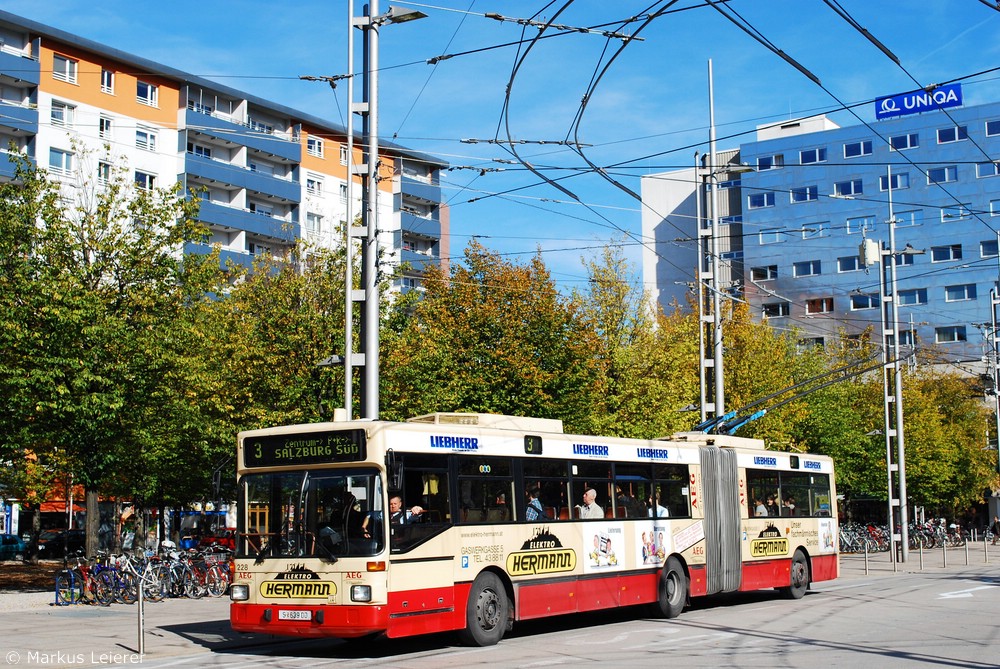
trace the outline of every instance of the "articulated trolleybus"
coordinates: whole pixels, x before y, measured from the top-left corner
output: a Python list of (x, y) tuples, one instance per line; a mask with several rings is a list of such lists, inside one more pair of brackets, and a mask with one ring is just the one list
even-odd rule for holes
[(378, 633), (393, 637), (454, 630), (470, 645), (496, 644), (517, 621), (642, 603), (663, 617), (676, 617), (693, 597), (774, 587), (790, 598), (801, 598), (811, 583), (838, 577), (836, 506), (833, 464), (827, 457), (764, 450), (762, 441), (694, 432), (659, 440), (640, 440), (563, 434), (561, 420), (483, 414), (438, 413), (403, 422), (357, 421), (288, 426), (240, 433), (238, 447), (239, 523), (230, 619), (234, 630), (290, 636), (355, 638)]

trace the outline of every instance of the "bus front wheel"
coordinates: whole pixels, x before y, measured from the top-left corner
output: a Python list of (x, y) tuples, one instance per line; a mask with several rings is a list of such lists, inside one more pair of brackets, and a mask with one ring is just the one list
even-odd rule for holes
[(805, 556), (801, 550), (796, 550), (793, 556), (790, 569), (790, 585), (779, 589), (783, 596), (790, 599), (799, 599), (803, 597), (809, 586), (810, 579), (808, 563)]
[(676, 557), (669, 557), (665, 563), (659, 578), (657, 599), (654, 605), (656, 613), (665, 618), (671, 619), (679, 616), (685, 605), (687, 597), (687, 577), (682, 565)]
[(467, 604), (466, 627), (458, 633), (464, 643), (471, 646), (487, 646), (497, 644), (502, 638), (507, 628), (510, 610), (510, 606), (506, 591), (500, 578), (494, 573), (484, 572), (477, 577), (472, 586)]

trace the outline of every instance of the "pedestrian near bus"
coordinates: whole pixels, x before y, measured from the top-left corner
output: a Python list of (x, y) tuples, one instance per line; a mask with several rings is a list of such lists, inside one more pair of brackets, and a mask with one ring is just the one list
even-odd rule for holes
[(993, 536), (992, 541), (992, 545), (996, 545), (998, 540), (1000, 537), (1000, 517), (995, 515), (993, 522), (990, 527)]

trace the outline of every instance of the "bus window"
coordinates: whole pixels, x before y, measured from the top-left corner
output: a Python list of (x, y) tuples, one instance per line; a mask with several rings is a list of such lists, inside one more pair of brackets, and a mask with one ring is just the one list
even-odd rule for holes
[(746, 481), (749, 492), (748, 508), (751, 515), (756, 515), (757, 500), (764, 506), (764, 515), (771, 517), (780, 515), (781, 507), (779, 495), (780, 485), (778, 472), (774, 471), (746, 469)]
[(459, 465), (459, 492), (460, 522), (474, 523), (485, 522), (510, 522), (514, 520), (512, 511), (514, 502), (514, 491), (511, 461), (506, 458), (483, 457), (460, 458)]
[[(390, 526), (390, 548), (392, 552), (404, 552), (418, 545), (427, 539), (445, 530), (452, 523), (448, 479), (447, 456), (419, 454), (404, 454), (402, 458), (400, 490), (389, 490), (390, 500), (394, 495), (400, 498), (405, 521)], [(421, 511), (418, 515), (410, 511), (418, 506)]]
[[(611, 478), (611, 464), (606, 462), (578, 462), (572, 464), (572, 471), (573, 475), (571, 493), (571, 500), (574, 512), (572, 517), (577, 518), (581, 516), (584, 495), (588, 489), (592, 489), (597, 493), (594, 503), (600, 510), (600, 517), (613, 517), (614, 499)], [(599, 516), (591, 515), (591, 519)]]
[[(656, 502), (666, 510), (667, 516), (685, 518), (691, 516), (690, 505), (690, 498), (688, 485), (689, 479), (689, 470), (687, 465), (671, 464), (656, 464), (654, 468), (655, 490)], [(664, 512), (659, 511), (659, 516)]]
[[(536, 460), (532, 459), (524, 462), (523, 468), (525, 488), (524, 504), (528, 501), (527, 493), (533, 488), (537, 488), (541, 491), (539, 498), (546, 520), (565, 520), (571, 518), (571, 513), (567, 495), (568, 486), (567, 463), (561, 460)], [(524, 519), (523, 506), (518, 517)]]
[(615, 518), (634, 517), (648, 517), (649, 501), (652, 495), (651, 472), (649, 465), (641, 464), (616, 464), (615, 469)]

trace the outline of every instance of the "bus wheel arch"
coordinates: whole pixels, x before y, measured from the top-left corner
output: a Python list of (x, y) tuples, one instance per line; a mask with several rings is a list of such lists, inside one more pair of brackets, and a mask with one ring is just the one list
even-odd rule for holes
[(677, 555), (671, 555), (666, 559), (657, 579), (657, 593), (656, 600), (653, 605), (654, 612), (657, 616), (669, 619), (676, 618), (687, 604), (689, 600), (689, 587), (690, 579), (687, 566), (681, 557)]
[(810, 586), (812, 569), (809, 556), (806, 550), (800, 546), (794, 551), (789, 568), (789, 585), (778, 589), (783, 596), (789, 599), (801, 599)]
[(514, 599), (512, 586), (505, 576), (492, 569), (485, 569), (477, 575), (470, 590), (466, 608), (466, 626), (457, 632), (462, 642), (471, 646), (485, 646), (494, 645), (502, 639), (505, 633), (511, 629), (513, 623)]

